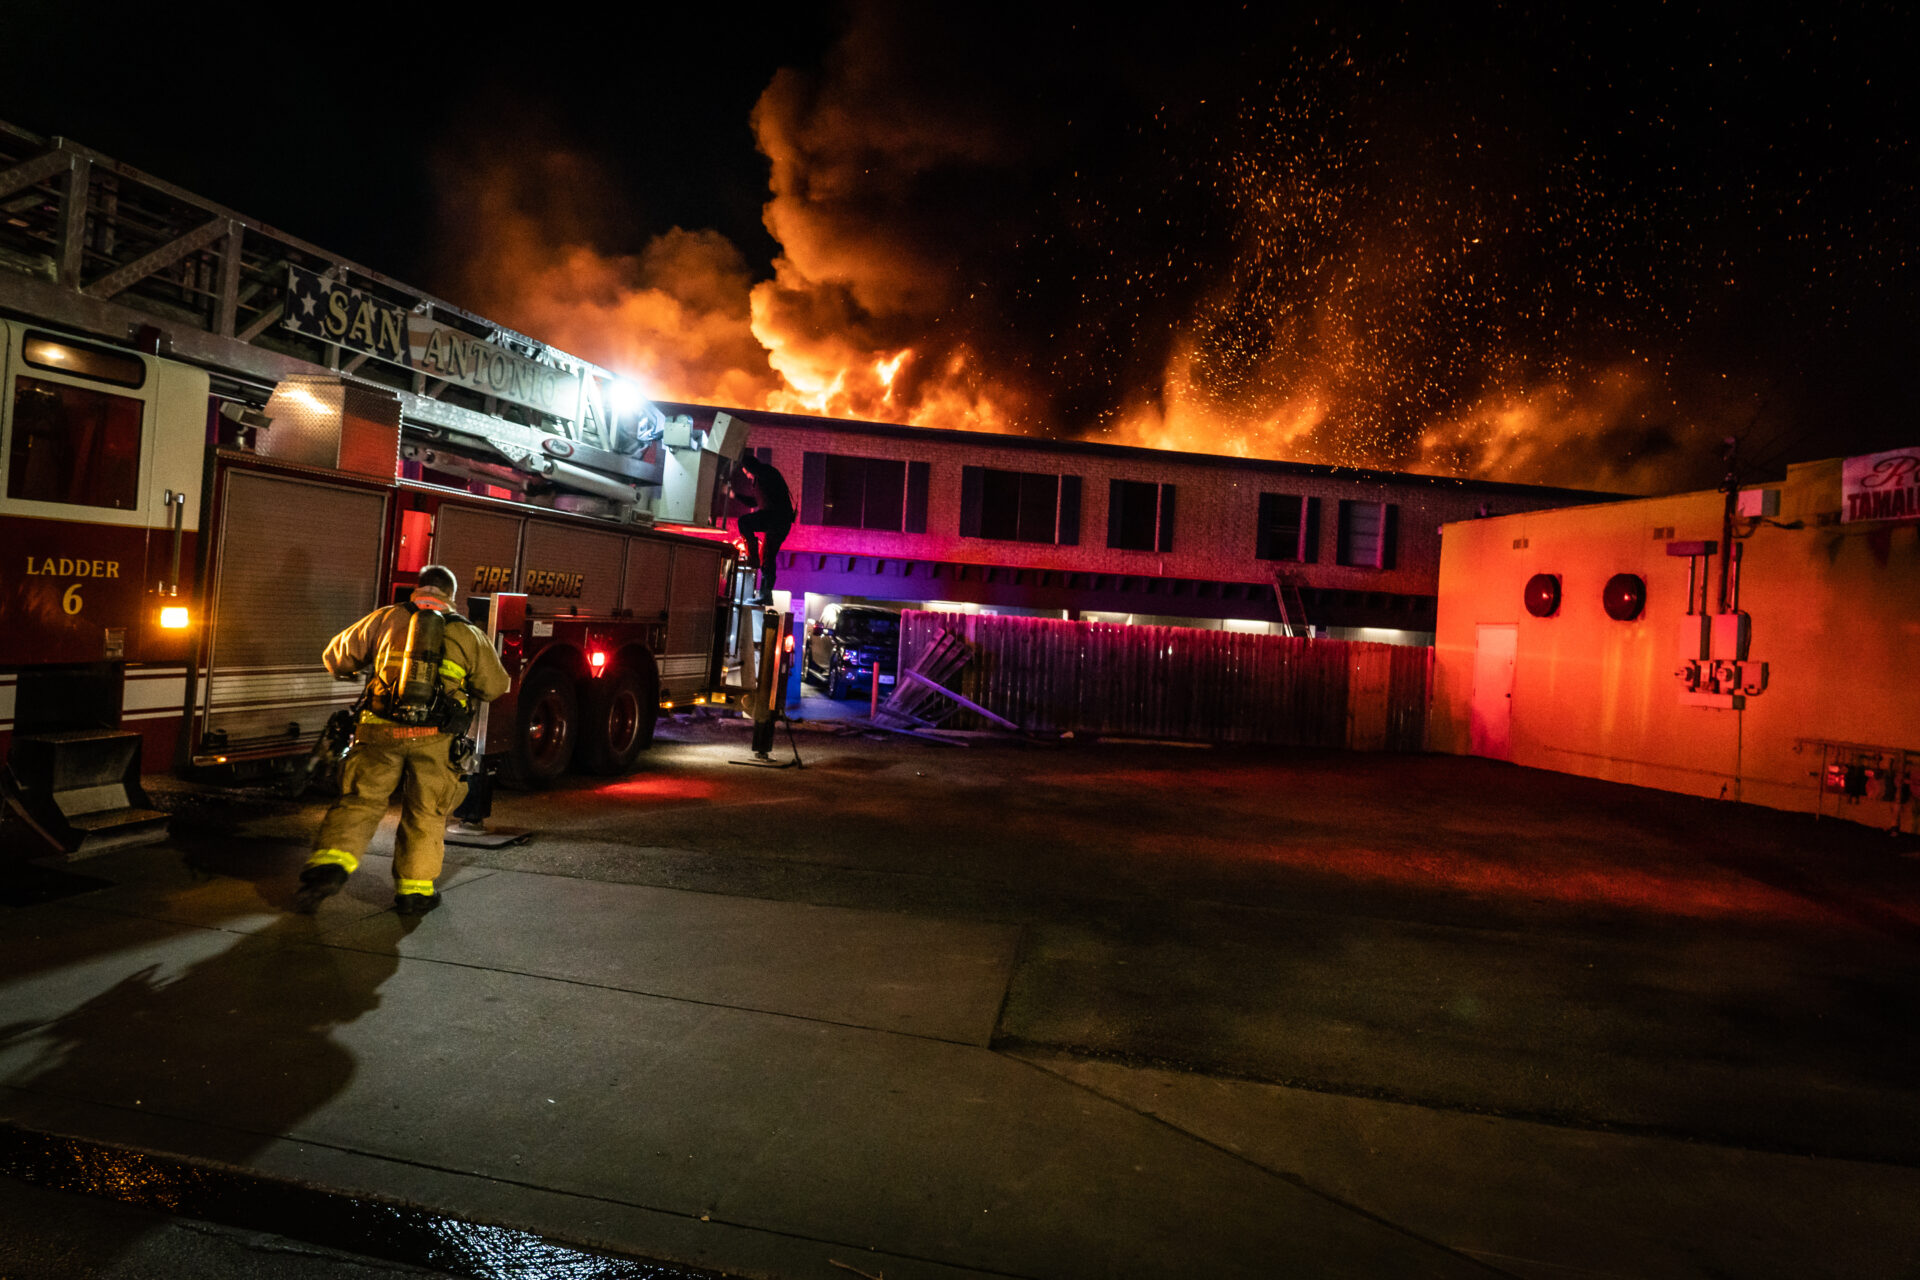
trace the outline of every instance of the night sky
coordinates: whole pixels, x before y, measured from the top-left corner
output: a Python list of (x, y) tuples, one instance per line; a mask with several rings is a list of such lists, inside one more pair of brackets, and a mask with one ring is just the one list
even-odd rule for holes
[(84, 143), (334, 251), (636, 376), (661, 398), (1646, 492), (1714, 484), (1722, 436), (1738, 435), (1757, 477), (1789, 461), (1920, 444), (1913, 375), (1916, 196), (1911, 18), (1897, 5), (1845, 5), (1772, 20), (1745, 9), (1447, 6), (1382, 9), (1176, 6), (1150, 19), (1040, 5), (956, 8), (942, 19), (879, 4), (570, 20), (562, 7), (498, 20), (444, 10), (268, 30), (259, 11), (210, 7), (99, 19), (78, 5), (12, 4), (0, 13), (0, 119)]

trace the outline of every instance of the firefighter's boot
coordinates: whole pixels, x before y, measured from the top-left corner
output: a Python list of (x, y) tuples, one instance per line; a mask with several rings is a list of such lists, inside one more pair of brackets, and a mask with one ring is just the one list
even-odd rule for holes
[(423, 915), (437, 908), (441, 902), (441, 895), (435, 890), (431, 881), (408, 880), (397, 880), (394, 907), (397, 914), (404, 916), (416, 916)]
[(304, 914), (312, 914), (323, 900), (340, 892), (350, 876), (346, 867), (338, 863), (327, 863), (307, 866), (300, 875), (301, 887), (294, 895), (293, 909)]

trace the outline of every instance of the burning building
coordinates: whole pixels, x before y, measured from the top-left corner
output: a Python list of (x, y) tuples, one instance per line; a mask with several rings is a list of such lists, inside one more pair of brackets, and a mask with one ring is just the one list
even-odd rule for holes
[[(778, 584), (811, 619), (828, 603), (848, 600), (956, 607), (1063, 617), (1316, 634), (1336, 638), (1426, 644), (1433, 638), (1442, 523), (1605, 499), (1618, 495), (1403, 473), (736, 410), (748, 425), (754, 450), (784, 474), (799, 503), (799, 520), (779, 557)], [(675, 404), (699, 422), (715, 410)]]

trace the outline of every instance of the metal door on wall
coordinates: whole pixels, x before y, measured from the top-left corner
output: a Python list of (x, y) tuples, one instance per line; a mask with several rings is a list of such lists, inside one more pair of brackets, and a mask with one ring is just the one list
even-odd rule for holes
[(1517, 625), (1480, 625), (1477, 630), (1472, 701), (1470, 711), (1470, 754), (1501, 759), (1508, 758), (1510, 737), (1512, 698), (1517, 647)]
[(232, 469), (225, 473), (221, 502), (202, 745), (204, 751), (227, 753), (298, 744), (318, 733), (334, 710), (354, 702), (362, 686), (335, 681), (321, 664), (322, 651), (332, 637), (381, 603), (381, 557), (386, 493)]

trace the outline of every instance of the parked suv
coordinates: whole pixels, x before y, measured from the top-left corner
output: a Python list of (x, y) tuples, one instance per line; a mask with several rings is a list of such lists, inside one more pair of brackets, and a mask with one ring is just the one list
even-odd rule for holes
[(870, 691), (876, 661), (881, 691), (889, 690), (895, 681), (899, 640), (899, 614), (876, 606), (828, 604), (819, 619), (809, 627), (804, 654), (803, 676), (823, 686), (828, 698), (845, 699), (853, 690)]

